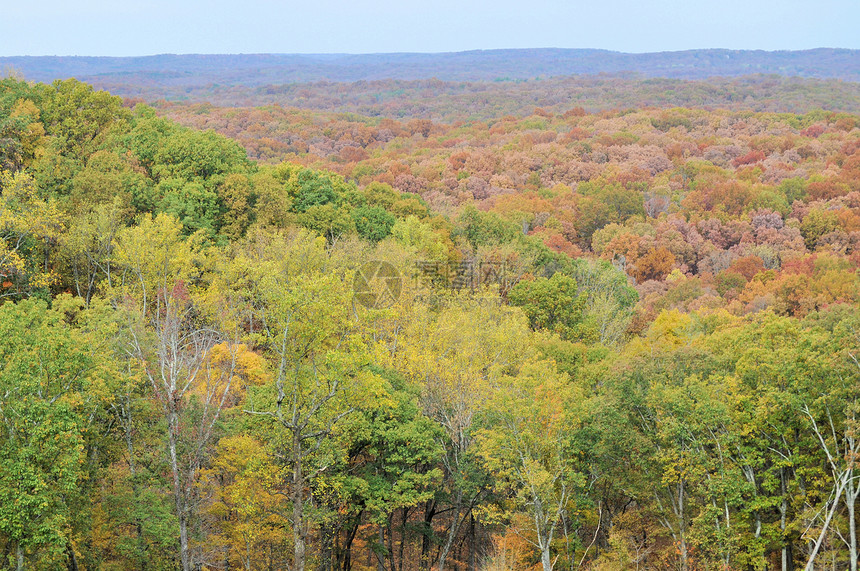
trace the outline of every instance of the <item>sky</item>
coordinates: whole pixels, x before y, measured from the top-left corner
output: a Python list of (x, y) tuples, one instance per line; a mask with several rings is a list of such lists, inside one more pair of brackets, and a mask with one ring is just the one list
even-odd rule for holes
[(41, 55), (129, 56), (171, 53), (341, 53), (438, 52), (506, 48), (598, 48), (635, 53), (707, 48), (789, 50), (827, 47), (860, 49), (860, 0), (375, 0), (231, 0), (37, 0), (0, 0), (0, 56)]

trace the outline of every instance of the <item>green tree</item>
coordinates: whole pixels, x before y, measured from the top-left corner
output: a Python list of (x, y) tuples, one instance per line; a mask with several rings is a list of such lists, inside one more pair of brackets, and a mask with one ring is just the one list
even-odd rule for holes
[(838, 218), (836, 212), (814, 208), (805, 216), (800, 226), (800, 230), (808, 249), (814, 250), (818, 239), (837, 228), (839, 224)]
[(130, 130), (116, 136), (115, 144), (124, 151), (129, 152), (134, 156), (142, 169), (149, 178), (155, 178), (159, 171), (157, 167), (159, 154), (165, 141), (176, 134), (181, 128), (176, 124), (166, 119), (157, 117), (153, 108), (141, 104), (135, 107)]
[(89, 352), (87, 339), (68, 324), (67, 313), (81, 309), (72, 298), (56, 298), (50, 310), (43, 301), (23, 301), (18, 304), (8, 302), (0, 306), (0, 354), (4, 363), (0, 375), (0, 419), (3, 427), (0, 433), (0, 535), (11, 543), (18, 570), (23, 568), (27, 559), (40, 568), (54, 567), (67, 560), (71, 566), (76, 556), (71, 527), (77, 518), (75, 512), (86, 473), (87, 435), (92, 417), (104, 403), (107, 372)]
[(338, 207), (331, 203), (309, 206), (306, 210), (297, 216), (297, 222), (306, 228), (324, 237), (331, 243), (355, 230), (354, 221), (346, 207)]
[(188, 182), (175, 178), (162, 180), (157, 189), (163, 195), (157, 206), (157, 212), (161, 212), (171, 215), (181, 222), (183, 226), (183, 231), (187, 236), (201, 229), (211, 236), (215, 235), (220, 227), (222, 210), (219, 198), (216, 192), (207, 188), (200, 182)]
[(89, 157), (86, 165), (72, 180), (71, 202), (75, 213), (84, 213), (98, 204), (111, 203), (120, 198), (123, 207), (131, 212), (132, 207), (139, 211), (145, 211), (149, 209), (153, 194), (152, 183), (142, 174), (133, 170), (117, 153), (109, 151), (98, 151)]
[(459, 230), (475, 250), (482, 246), (502, 244), (512, 241), (518, 232), (517, 226), (505, 220), (494, 213), (479, 211), (470, 205), (463, 209), (458, 219)]
[(52, 136), (61, 154), (82, 160), (96, 149), (97, 145), (102, 141), (108, 129), (115, 121), (128, 119), (129, 112), (123, 107), (121, 98), (104, 91), (95, 91), (92, 86), (74, 79), (56, 80), (51, 86), (45, 86), (43, 99), (41, 105), (42, 112), (41, 117), (48, 135)]
[(579, 293), (576, 281), (572, 278), (557, 272), (550, 278), (540, 277), (530, 281), (522, 280), (510, 290), (508, 298), (512, 305), (522, 307), (533, 330), (544, 329), (555, 332), (564, 339), (575, 339), (583, 334), (582, 322), (583, 310), (587, 299), (586, 295)]
[[(323, 564), (341, 568), (348, 567), (352, 559), (352, 544), (362, 523), (370, 524), (377, 538), (373, 550), (379, 564), (384, 567), (387, 558), (389, 569), (396, 569), (398, 559), (402, 566), (413, 526), (408, 517), (423, 503), (432, 500), (442, 479), (440, 465), (442, 430), (419, 409), (419, 391), (402, 376), (392, 371), (377, 370), (385, 383), (386, 399), (373, 399), (345, 420), (341, 437), (346, 453), (342, 469), (317, 492), (321, 501), (328, 500), (337, 503), (323, 525), (323, 552), (333, 552)], [(343, 531), (347, 537), (344, 545), (330, 548), (324, 544)], [(432, 535), (432, 530), (421, 527), (416, 535), (427, 537)], [(399, 535), (399, 545), (394, 545), (395, 535)]]
[[(824, 518), (806, 563), (806, 571), (814, 569), (819, 552), (830, 528), (848, 549), (848, 563), (850, 571), (856, 571), (858, 564), (858, 549), (856, 504), (860, 494), (858, 479), (860, 452), (860, 363), (860, 337), (856, 315), (835, 324), (831, 335), (822, 335), (822, 330), (805, 331), (805, 353), (812, 358), (804, 376), (798, 382), (796, 388), (800, 389), (797, 399), (798, 409), (806, 421), (819, 452), (823, 456), (830, 478), (828, 493), (820, 512)], [(834, 518), (841, 504), (845, 509), (846, 529)]]
[(353, 209), (351, 213), (358, 235), (368, 241), (374, 243), (378, 242), (387, 237), (391, 232), (396, 220), (394, 216), (379, 206), (362, 206)]
[[(210, 131), (199, 132), (189, 129), (182, 129), (169, 134), (160, 141), (152, 159), (152, 175), (157, 180), (177, 178), (187, 181), (221, 182), (227, 174), (248, 171), (250, 167), (245, 150), (236, 142)], [(215, 185), (207, 184), (210, 188)]]
[(633, 314), (633, 307), (638, 300), (638, 292), (629, 284), (627, 275), (607, 261), (601, 260), (590, 260), (582, 258), (575, 260), (571, 273), (581, 292), (587, 296), (587, 302), (583, 310), (583, 318), (586, 328), (595, 330), (600, 343), (615, 344), (622, 341)]

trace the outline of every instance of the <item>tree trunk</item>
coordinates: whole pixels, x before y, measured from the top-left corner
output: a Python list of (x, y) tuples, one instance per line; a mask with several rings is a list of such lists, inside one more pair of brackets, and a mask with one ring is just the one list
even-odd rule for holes
[(833, 503), (827, 514), (820, 533), (812, 548), (809, 558), (805, 567), (805, 571), (813, 571), (815, 559), (824, 540), (834, 514), (839, 504), (839, 499), (844, 489), (845, 483), (844, 479), (839, 481), (838, 486)]
[(469, 543), (468, 566), (468, 571), (476, 571), (475, 545), (475, 521), (474, 516), (470, 514)]
[(462, 491), (458, 490), (456, 497), (456, 501), (453, 508), (453, 518), (445, 544), (444, 544), (440, 553), (438, 565), (438, 571), (445, 571), (446, 561), (457, 535), (460, 517), (460, 513), (462, 506)]
[(180, 537), (180, 560), (183, 571), (191, 571), (188, 542), (187, 517), (184, 492), (182, 488), (182, 481), (177, 452), (178, 414), (173, 408), (172, 403), (168, 403), (168, 437), (175, 506), (179, 524)]
[(188, 543), (188, 525), (187, 518), (184, 512), (179, 516), (180, 538), (180, 554), (183, 571), (191, 571), (190, 557)]
[(24, 560), (24, 555), (23, 550), (21, 546), (19, 541), (16, 545), (16, 571), (22, 571), (25, 569)]
[[(127, 451), (129, 456), (129, 472), (132, 484), (132, 497), (136, 499), (140, 497), (135, 458), (133, 434), (132, 429), (133, 423), (131, 411), (131, 402), (130, 397), (126, 394), (126, 404), (121, 407), (118, 411), (118, 415), (123, 428)], [(143, 526), (140, 517), (136, 515), (134, 519), (134, 524), (136, 535), (136, 558), (140, 566), (140, 571), (145, 571), (147, 567), (146, 546), (145, 540), (143, 536)]]
[(782, 571), (794, 571), (793, 558), (793, 550), (791, 542), (787, 542), (782, 549)]
[(292, 468), (291, 497), (293, 505), (292, 520), (294, 543), (294, 558), (292, 571), (304, 571), (306, 564), (306, 534), (304, 515), (304, 482), (302, 445), (299, 428), (295, 427), (292, 430), (292, 444), (291, 459), (293, 464)]
[[(384, 557), (380, 554), (378, 550), (374, 550), (376, 555), (377, 563), (377, 571), (386, 571), (384, 561)], [(379, 523), (378, 530), (378, 541), (380, 548), (385, 548), (384, 527)]]
[(419, 568), (423, 571), (429, 571), (430, 567), (430, 542), (433, 534), (432, 525), (432, 521), (436, 512), (436, 502), (432, 499), (428, 499), (424, 506), (424, 528), (422, 536), (421, 556), (420, 557)]
[(541, 562), (543, 571), (552, 571), (552, 563), (550, 553), (550, 547), (547, 542), (543, 547), (541, 551)]
[(686, 541), (683, 534), (680, 539), (680, 543), (679, 547), (680, 555), (681, 571), (688, 571), (689, 567), (688, 562), (688, 550)]
[(68, 563), (68, 567), (69, 571), (78, 571), (79, 567), (74, 549), (70, 543), (67, 547), (67, 551), (69, 559)]
[(858, 554), (856, 530), (855, 507), (856, 494), (854, 490), (855, 486), (853, 478), (851, 477), (845, 491), (845, 496), (849, 522), (849, 557), (850, 571), (857, 571), (857, 562)]
[(306, 555), (304, 531), (303, 510), (303, 491), (300, 483), (301, 475), (300, 477), (301, 468), (295, 468), (294, 473), (293, 484), (294, 488), (293, 493), (293, 522), (294, 548), (294, 560), (293, 571), (304, 571), (305, 567)]
[(680, 565), (681, 571), (688, 571), (689, 567), (688, 548), (686, 540), (685, 502), (685, 484), (684, 480), (680, 480), (678, 484), (678, 494), (676, 516), (677, 514), (679, 525), (679, 545)]
[(351, 548), (361, 522), (361, 515), (359, 514), (354, 523), (348, 531), (346, 540), (342, 550), (342, 554), (338, 554), (339, 564), (339, 568), (343, 571), (350, 571), (351, 567)]
[(790, 542), (786, 536), (787, 518), (788, 505), (787, 498), (787, 476), (785, 472), (785, 468), (780, 468), (780, 475), (781, 493), (783, 498), (779, 508), (780, 516), (780, 529), (782, 538), (781, 559), (781, 571), (790, 571), (791, 567), (790, 559), (791, 557), (790, 546)]
[(408, 521), (409, 508), (406, 507), (402, 508), (400, 534), (399, 552), (398, 571), (403, 571), (404, 551), (407, 538), (406, 532)]
[(326, 523), (320, 527), (319, 536), (319, 541), (320, 545), (319, 552), (319, 560), (318, 569), (321, 571), (332, 571), (336, 564), (334, 560), (335, 552), (336, 537), (339, 533), (340, 527), (337, 523)]
[(394, 515), (393, 513), (387, 518), (386, 525), (388, 533), (388, 545), (387, 547), (389, 563), (389, 567), (390, 571), (395, 571), (395, 560), (394, 562), (395, 555), (393, 542), (394, 530), (393, 521)]

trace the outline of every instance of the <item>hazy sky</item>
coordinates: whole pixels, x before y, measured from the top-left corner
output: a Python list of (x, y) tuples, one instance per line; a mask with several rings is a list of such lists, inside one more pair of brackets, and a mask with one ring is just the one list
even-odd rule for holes
[(133, 0), (0, 0), (0, 56), (25, 55), (148, 55), (164, 53), (311, 53), (434, 52), (478, 49), (544, 47), (601, 48), (629, 52), (641, 52), (703, 48), (760, 49), (772, 50), (823, 47), (860, 48), (860, 0), (422, 0), (354, 0), (350, 2), (335, 0)]

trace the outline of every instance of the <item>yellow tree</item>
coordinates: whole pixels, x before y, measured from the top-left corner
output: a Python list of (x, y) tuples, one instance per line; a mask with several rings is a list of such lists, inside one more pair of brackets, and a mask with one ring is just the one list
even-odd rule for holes
[(44, 200), (38, 197), (33, 179), (23, 171), (13, 175), (5, 171), (0, 171), (0, 280), (0, 297), (23, 295), (34, 289), (44, 289), (52, 284), (56, 277), (46, 264), (48, 242), (56, 238), (62, 229), (63, 223), (62, 217), (54, 202)]
[(97, 204), (90, 212), (86, 212), (72, 218), (66, 231), (60, 237), (60, 252), (65, 263), (69, 286), (74, 288), (75, 293), (88, 303), (100, 290), (100, 286), (103, 282), (108, 290), (112, 287), (112, 272), (114, 268), (114, 252), (116, 244), (116, 234), (123, 226), (121, 199), (117, 198), (112, 204)]
[(269, 359), (272, 381), (252, 392), (245, 407), (246, 412), (256, 417), (282, 469), (283, 483), (292, 506), (288, 518), (292, 528), (294, 549), (292, 567), (295, 571), (303, 571), (308, 561), (308, 542), (314, 522), (309, 515), (309, 495), (312, 487), (336, 461), (334, 438), (341, 420), (353, 412), (367, 395), (384, 398), (381, 380), (368, 369), (372, 361), (373, 343), (362, 336), (351, 314), (351, 273), (326, 245), (325, 239), (303, 231), (287, 235), (256, 235), (236, 253), (230, 271), (222, 276), (224, 288), (232, 288), (236, 296), (244, 300), (248, 337)]
[[(451, 504), (450, 519), (436, 563), (439, 569), (443, 569), (462, 524), (473, 516), (473, 510), (489, 488), (474, 460), (473, 446), (476, 415), (480, 413), (491, 393), (491, 388), (509, 371), (516, 368), (530, 351), (526, 320), (518, 309), (501, 305), (498, 296), (487, 294), (476, 297), (451, 292), (438, 294), (435, 306), (416, 305), (394, 356), (396, 367), (421, 388), (421, 402), (424, 413), (442, 428), (444, 491), (425, 508), (425, 522), (430, 525), (435, 514), (436, 504), (441, 500)], [(422, 566), (429, 568), (429, 540), (425, 539), (422, 549)]]
[(205, 493), (212, 498), (207, 510), (214, 531), (206, 540), (210, 564), (231, 568), (236, 567), (248, 570), (266, 568), (284, 568), (287, 564), (290, 545), (288, 522), (279, 514), (283, 509), (283, 496), (278, 492), (284, 469), (274, 464), (263, 443), (249, 435), (241, 434), (221, 438), (211, 465), (202, 472), (201, 483)]
[[(552, 571), (555, 561), (552, 557), (553, 540), (562, 533), (567, 534), (567, 528), (560, 529), (568, 520), (569, 510), (586, 479), (576, 466), (576, 452), (571, 443), (578, 420), (576, 403), (584, 400), (556, 369), (552, 361), (528, 361), (514, 374), (505, 376), (493, 391), (477, 435), (478, 450), (489, 471), (496, 476), (496, 487), (511, 499), (512, 512), (525, 511), (528, 516), (527, 533), (522, 536), (539, 551), (543, 571)], [(492, 520), (505, 515), (491, 509), (488, 514)]]
[[(200, 278), (202, 271), (209, 263), (196, 235), (186, 240), (182, 236), (182, 224), (172, 217), (163, 214), (156, 217), (142, 216), (135, 227), (123, 229), (117, 236), (116, 260), (119, 271), (112, 294), (117, 304), (125, 305), (129, 319), (127, 326), (129, 337), (127, 355), (140, 366), (162, 410), (167, 426), (166, 442), (171, 474), (173, 498), (179, 526), (180, 559), (183, 571), (191, 570), (196, 563), (190, 549), (189, 528), (195, 517), (196, 503), (196, 484), (214, 438), (217, 423), (232, 394), (239, 345), (225, 335), (216, 316), (206, 315), (205, 285)], [(213, 347), (223, 343), (219, 359), (211, 359)]]

